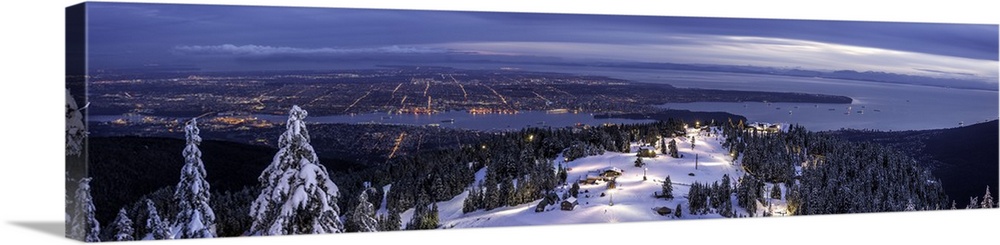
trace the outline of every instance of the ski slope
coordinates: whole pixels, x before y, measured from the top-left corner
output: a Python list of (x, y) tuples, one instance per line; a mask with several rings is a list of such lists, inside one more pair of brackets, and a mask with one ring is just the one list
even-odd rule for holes
[[(617, 187), (609, 190), (605, 182), (599, 181), (595, 184), (581, 184), (578, 196), (579, 205), (570, 211), (561, 210), (559, 204), (547, 206), (544, 212), (534, 212), (540, 200), (520, 205), (462, 213), (463, 202), (469, 193), (464, 192), (447, 201), (438, 202), (440, 229), (461, 228), (564, 224), (607, 223), (685, 219), (700, 219), (723, 218), (720, 214), (690, 215), (687, 196), (691, 183), (712, 183), (720, 180), (728, 173), (734, 185), (744, 173), (738, 165), (738, 161), (732, 162), (728, 151), (721, 146), (722, 137), (693, 129), (689, 129), (686, 136), (675, 138), (681, 158), (672, 158), (657, 151), (656, 158), (642, 158), (646, 169), (634, 166), (637, 151), (641, 148), (654, 148), (633, 142), (630, 153), (605, 152), (601, 155), (585, 157), (568, 162), (560, 155), (553, 163), (562, 165), (568, 169), (567, 184), (558, 186), (555, 190), (560, 197), (568, 191), (573, 183), (606, 169), (615, 168), (622, 170), (622, 175), (617, 178)], [(672, 179), (674, 199), (670, 200), (654, 197), (654, 192), (660, 192), (663, 179), (669, 175)], [(682, 208), (682, 218), (676, 218), (672, 215), (660, 216), (653, 208), (662, 207), (675, 208), (679, 203)], [(776, 213), (784, 212), (784, 200), (770, 200)], [(736, 196), (732, 195), (733, 210), (739, 215), (746, 216), (746, 211), (736, 205)], [(404, 224), (412, 218), (413, 208), (401, 214)], [(476, 185), (485, 177), (485, 168), (476, 173)], [(767, 208), (759, 208), (754, 216), (760, 216)], [(695, 136), (695, 146), (691, 148), (690, 137)], [(768, 183), (765, 188), (767, 195), (772, 185)], [(697, 155), (698, 161), (696, 169), (695, 159)]]

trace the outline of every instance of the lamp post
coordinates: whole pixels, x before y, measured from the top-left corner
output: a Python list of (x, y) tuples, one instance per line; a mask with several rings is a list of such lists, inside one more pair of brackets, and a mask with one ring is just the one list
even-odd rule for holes
[(644, 181), (647, 180), (647, 176), (646, 174), (648, 170), (648, 167), (646, 167), (644, 168), (644, 172), (643, 179)]
[(608, 191), (609, 195), (609, 206), (613, 206), (614, 205), (613, 200), (613, 191), (614, 193), (613, 189), (610, 191)]

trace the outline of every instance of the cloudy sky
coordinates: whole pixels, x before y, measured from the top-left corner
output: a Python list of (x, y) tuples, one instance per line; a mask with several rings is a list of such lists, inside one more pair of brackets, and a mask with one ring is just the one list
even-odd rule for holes
[(998, 26), (981, 25), (781, 20), (505, 13), (258, 7), (105, 3), (89, 3), (90, 65), (92, 69), (124, 69), (144, 67), (188, 67), (211, 70), (286, 69), (336, 68), (346, 64), (401, 64), (482, 61), (522, 62), (527, 61), (563, 62), (660, 62), (797, 67), (821, 70), (881, 71), (917, 75), (964, 78), (996, 83), (998, 75)]

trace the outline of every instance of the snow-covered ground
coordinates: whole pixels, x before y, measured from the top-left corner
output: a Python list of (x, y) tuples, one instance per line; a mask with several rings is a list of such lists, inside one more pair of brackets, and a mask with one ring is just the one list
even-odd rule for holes
[(392, 186), (393, 185), (389, 184), (382, 187), (382, 191), (383, 195), (382, 200), (380, 206), (376, 211), (376, 215), (385, 216), (383, 215), (388, 215), (387, 206), (387, 198), (388, 194), (391, 189)]
[[(561, 210), (559, 204), (547, 206), (544, 212), (535, 212), (535, 208), (540, 200), (516, 206), (462, 213), (463, 201), (468, 195), (467, 190), (448, 201), (438, 202), (440, 227), (445, 229), (454, 228), (513, 226), (561, 224), (608, 223), (644, 221), (674, 220), (673, 215), (661, 216), (653, 208), (666, 207), (673, 209), (680, 203), (683, 213), (681, 219), (723, 218), (720, 214), (689, 215), (687, 195), (691, 183), (695, 182), (711, 184), (722, 179), (726, 173), (734, 184), (744, 173), (739, 166), (731, 162), (728, 151), (721, 146), (722, 137), (690, 129), (686, 137), (676, 137), (677, 145), (681, 158), (672, 158), (657, 151), (656, 158), (643, 158), (647, 180), (643, 180), (644, 169), (634, 166), (637, 149), (653, 147), (633, 144), (631, 153), (606, 152), (602, 155), (586, 157), (567, 162), (560, 156), (554, 162), (568, 168), (567, 184), (555, 188), (560, 197), (571, 188), (572, 183), (610, 168), (623, 169), (623, 174), (617, 178), (617, 187), (609, 190), (605, 182), (599, 181), (595, 184), (582, 184), (578, 196), (579, 205), (572, 211)], [(662, 182), (668, 174), (672, 179), (675, 199), (669, 200), (654, 197), (654, 192), (660, 193)], [(412, 217), (413, 209), (400, 214), (404, 224)], [(775, 211), (784, 210), (784, 201), (774, 199)], [(735, 194), (732, 201), (736, 213), (745, 216), (746, 212), (736, 205)], [(485, 169), (477, 171), (475, 185), (485, 177)], [(695, 136), (695, 147), (691, 149), (690, 136)], [(768, 183), (764, 189), (769, 196), (772, 184)], [(760, 208), (757, 213), (761, 214), (767, 208)], [(694, 163), (697, 155), (698, 161), (697, 170)]]

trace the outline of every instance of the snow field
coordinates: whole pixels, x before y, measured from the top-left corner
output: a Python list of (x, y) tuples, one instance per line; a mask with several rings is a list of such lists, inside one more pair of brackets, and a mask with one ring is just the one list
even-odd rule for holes
[[(721, 146), (723, 138), (693, 129), (689, 129), (686, 136), (675, 138), (681, 158), (672, 158), (657, 151), (657, 156), (653, 158), (643, 158), (644, 168), (635, 167), (636, 152), (642, 148), (653, 149), (648, 145), (632, 144), (630, 153), (606, 152), (602, 155), (590, 156), (567, 162), (561, 155), (555, 159), (554, 164), (562, 163), (568, 174), (566, 184), (557, 186), (555, 190), (560, 197), (569, 190), (573, 183), (589, 175), (594, 176), (607, 169), (618, 168), (624, 172), (616, 179), (617, 187), (609, 190), (605, 181), (599, 181), (595, 184), (580, 184), (578, 199), (579, 205), (572, 211), (561, 210), (559, 204), (547, 206), (544, 212), (534, 212), (540, 200), (515, 206), (502, 207), (491, 210), (478, 210), (468, 213), (462, 213), (463, 201), (470, 194), (466, 191), (447, 201), (438, 202), (441, 229), (460, 228), (539, 225), (634, 222), (639, 221), (657, 221), (678, 219), (672, 215), (660, 216), (653, 208), (666, 207), (673, 209), (679, 204), (682, 208), (682, 219), (697, 219), (724, 218), (719, 214), (689, 215), (687, 195), (691, 184), (695, 182), (710, 184), (721, 180), (727, 174), (734, 185), (744, 173), (738, 165), (739, 161), (732, 162), (728, 151)], [(654, 193), (660, 193), (663, 179), (669, 175), (672, 179), (674, 199), (670, 200), (654, 197)], [(733, 210), (738, 215), (748, 215), (743, 208), (736, 206), (736, 197), (732, 195)], [(772, 200), (775, 211), (784, 211), (784, 200)], [(413, 208), (400, 214), (404, 224), (412, 218)], [(485, 176), (485, 168), (476, 173), (475, 187)], [(759, 216), (767, 209), (767, 205), (760, 205), (755, 216)], [(695, 148), (690, 145), (690, 136), (695, 136)], [(765, 188), (768, 197), (772, 184), (768, 183)], [(782, 184), (783, 198), (787, 188)], [(698, 161), (696, 170), (694, 162), (697, 154)], [(646, 180), (642, 180), (645, 168)]]

